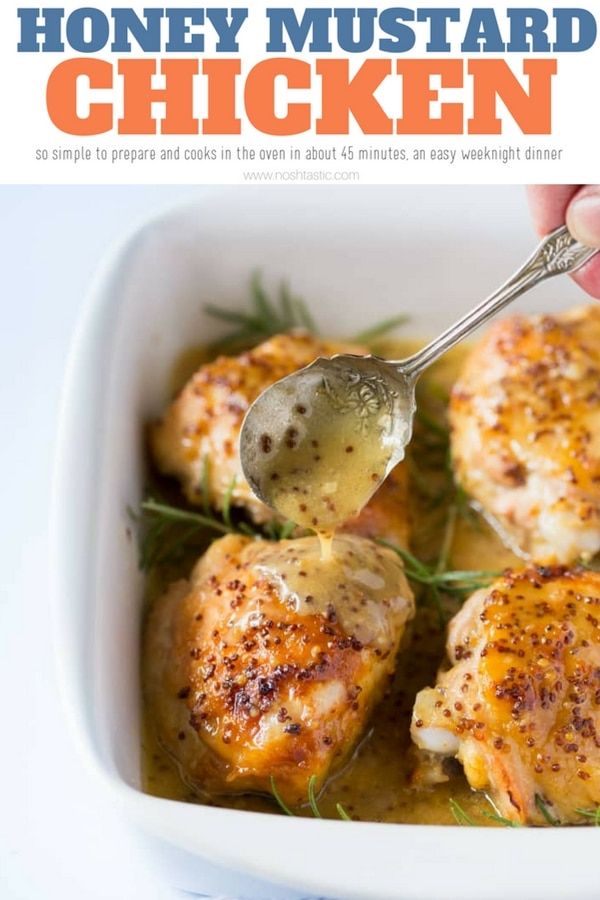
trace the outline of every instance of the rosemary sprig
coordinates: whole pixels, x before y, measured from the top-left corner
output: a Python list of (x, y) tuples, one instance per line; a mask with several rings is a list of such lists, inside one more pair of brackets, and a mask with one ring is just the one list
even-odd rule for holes
[(214, 345), (214, 350), (229, 351), (255, 345), (277, 334), (299, 328), (303, 328), (314, 334), (318, 333), (317, 326), (303, 301), (291, 294), (287, 286), (282, 282), (276, 299), (270, 299), (262, 285), (259, 273), (253, 276), (251, 283), (250, 310), (246, 312), (226, 310), (208, 303), (204, 308), (208, 315), (237, 327)]
[[(458, 825), (478, 826), (478, 823), (471, 817), (465, 811), (455, 799), (450, 798), (449, 803), (451, 811)], [(500, 815), (495, 811), (488, 811), (484, 810), (482, 813), (484, 817), (505, 827), (521, 827), (520, 823), (509, 819)]]
[(513, 821), (494, 812), (483, 811), (483, 815), (490, 820), (495, 822), (505, 827), (514, 827), (512, 828), (522, 827), (520, 822)]
[(486, 586), (501, 573), (497, 571), (481, 570), (439, 570), (437, 566), (430, 566), (417, 559), (412, 553), (384, 539), (377, 539), (377, 543), (387, 547), (398, 554), (403, 561), (406, 574), (409, 579), (423, 585), (436, 588), (444, 593), (461, 595)]
[(449, 802), (450, 809), (458, 825), (462, 825), (475, 826), (476, 824), (474, 820), (470, 817), (456, 800), (450, 797)]
[(535, 805), (549, 825), (557, 827), (561, 825), (560, 820), (553, 816), (549, 809), (547, 804), (539, 794), (535, 794)]
[(451, 504), (448, 509), (439, 555), (435, 568), (435, 571), (438, 575), (447, 571), (451, 551), (455, 533), (456, 520), (458, 512), (456, 504)]
[(384, 336), (385, 336), (398, 327), (405, 324), (409, 320), (409, 316), (405, 314), (399, 314), (383, 320), (359, 332), (350, 339), (354, 342), (367, 345)]
[[(213, 304), (206, 304), (204, 310), (209, 316), (236, 327), (213, 345), (213, 351), (230, 352), (253, 346), (278, 334), (301, 328), (314, 335), (319, 335), (319, 329), (307, 306), (303, 300), (293, 295), (285, 283), (281, 283), (275, 300), (270, 298), (262, 285), (260, 275), (256, 272), (251, 281), (250, 296), (250, 307), (247, 312), (227, 310)], [(361, 331), (350, 339), (354, 342), (369, 345), (406, 322), (409, 317), (403, 313), (388, 318)]]
[(348, 821), (352, 821), (351, 817), (348, 814), (344, 808), (341, 803), (337, 802), (336, 805), (336, 810), (341, 820)]
[(223, 520), (226, 526), (233, 530), (231, 518), (231, 501), (236, 482), (235, 474), (227, 488), (223, 498), (222, 508), (221, 512)]
[(322, 818), (322, 816), (317, 803), (315, 795), (315, 785), (318, 777), (314, 774), (310, 776), (307, 789), (309, 805), (315, 818)]
[(230, 533), (235, 530), (232, 525), (225, 522), (219, 519), (213, 514), (205, 515), (158, 502), (152, 498), (142, 501), (141, 508), (143, 512), (159, 516), (164, 524), (172, 522), (195, 524), (200, 528), (209, 528), (220, 532), (224, 534)]
[[(307, 789), (307, 796), (309, 805), (314, 818), (323, 818), (317, 802), (315, 789), (317, 777), (314, 773), (309, 779)], [(271, 774), (270, 781), (271, 791), (273, 798), (283, 813), (289, 816), (294, 816), (296, 815), (284, 802), (277, 788), (274, 777)], [(344, 808), (341, 803), (336, 803), (336, 810), (340, 819), (347, 821), (353, 821)]]
[[(450, 571), (446, 569), (451, 540), (444, 538), (440, 555), (435, 565), (427, 565), (405, 549), (384, 539), (376, 539), (377, 543), (387, 547), (396, 553), (402, 559), (406, 576), (414, 584), (421, 586), (421, 592), (417, 599), (434, 607), (436, 611), (440, 630), (444, 630), (448, 617), (443, 600), (443, 596), (461, 600), (467, 595), (480, 588), (488, 586), (492, 580), (501, 573), (485, 570), (460, 570)], [(445, 532), (454, 527), (454, 518), (448, 517)]]
[[(551, 813), (546, 803), (540, 795), (536, 793), (535, 798), (535, 805), (542, 814), (547, 823), (551, 826), (556, 827), (561, 826), (562, 822)], [(460, 806), (452, 797), (449, 801), (450, 808), (458, 824), (476, 826), (477, 824)], [(483, 815), (488, 819), (493, 821), (505, 827), (511, 827), (515, 828), (522, 827), (521, 823), (509, 819), (500, 815), (495, 812), (483, 811)], [(576, 808), (575, 812), (584, 817), (592, 820), (595, 826), (600, 827), (600, 805), (594, 809), (588, 809)]]
[(271, 792), (275, 801), (280, 808), (283, 812), (285, 814), (289, 816), (294, 817), (295, 815), (284, 802), (279, 793), (273, 775), (270, 775), (270, 782)]
[(282, 523), (275, 520), (272, 520), (265, 524), (264, 529), (266, 536), (270, 539), (275, 541), (286, 540), (289, 538), (297, 527), (294, 522), (288, 520)]
[(588, 809), (576, 808), (576, 812), (580, 815), (586, 818), (592, 819), (596, 827), (600, 827), (600, 805), (593, 809)]
[(296, 526), (291, 522), (270, 522), (261, 528), (243, 520), (235, 521), (232, 515), (231, 500), (235, 484), (233, 479), (224, 497), (222, 510), (220, 515), (210, 509), (208, 505), (203, 503), (203, 513), (174, 506), (149, 497), (142, 502), (140, 515), (131, 514), (133, 518), (141, 524), (140, 553), (139, 567), (147, 572), (193, 546), (194, 540), (201, 532), (212, 531), (221, 534), (242, 534), (252, 538), (263, 538), (276, 541), (288, 539)]
[[(430, 502), (432, 507), (443, 508), (446, 503), (454, 506), (458, 515), (469, 522), (472, 526), (480, 528), (482, 522), (463, 488), (455, 482), (452, 463), (450, 444), (450, 434), (448, 426), (437, 419), (427, 411), (427, 402), (430, 398), (426, 394), (420, 400), (415, 416), (417, 426), (412, 445), (412, 452), (409, 458), (412, 469), (413, 480), (421, 492)], [(434, 492), (430, 487), (428, 473), (432, 468), (444, 476), (442, 488)], [(431, 383), (427, 388), (428, 394), (434, 395), (434, 387), (439, 394), (438, 400), (446, 406), (449, 400), (448, 394)]]
[(146, 572), (150, 572), (157, 566), (170, 560), (183, 553), (192, 546), (197, 536), (208, 529), (223, 534), (230, 533), (231, 529), (209, 511), (207, 514), (198, 513), (172, 506), (149, 497), (141, 503), (140, 514), (136, 514), (130, 510), (130, 515), (138, 524), (140, 533), (139, 538), (139, 567)]

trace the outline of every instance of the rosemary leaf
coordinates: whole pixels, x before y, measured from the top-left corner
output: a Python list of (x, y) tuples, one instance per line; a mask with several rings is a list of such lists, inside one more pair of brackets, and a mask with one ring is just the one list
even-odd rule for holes
[(175, 528), (175, 533), (170, 540), (162, 541), (159, 551), (153, 558), (152, 565), (155, 566), (166, 560), (174, 557), (178, 551), (183, 551), (192, 537), (204, 527), (196, 523), (179, 534)]
[[(312, 774), (309, 779), (307, 793), (309, 804), (314, 817), (317, 818), (323, 818), (318, 807), (315, 795), (315, 784), (318, 776)], [(270, 787), (273, 798), (283, 813), (292, 817), (297, 816), (285, 803), (278, 791), (273, 774), (270, 777)], [(352, 821), (351, 817), (344, 808), (341, 803), (336, 803), (336, 810), (340, 819), (347, 821)]]
[(268, 298), (262, 286), (259, 274), (255, 273), (252, 279), (251, 286), (252, 296), (257, 313), (257, 317), (260, 321), (267, 322), (272, 322), (273, 326), (279, 331), (280, 321), (277, 311)]
[(446, 624), (447, 618), (443, 605), (439, 589), (436, 585), (432, 585), (430, 589), (430, 594), (438, 619), (438, 626), (441, 632), (444, 630)]
[(376, 542), (392, 550), (400, 556), (404, 563), (409, 565), (415, 573), (426, 579), (430, 578), (430, 573), (429, 569), (407, 550), (380, 537)]
[(219, 514), (203, 503), (203, 512), (180, 508), (150, 497), (144, 500), (141, 505), (141, 516), (130, 510), (130, 515), (140, 528), (140, 568), (147, 572), (157, 565), (166, 561), (190, 547), (190, 543), (196, 535), (204, 529), (212, 530), (221, 534), (242, 534), (254, 539), (261, 538), (275, 541), (288, 539), (296, 527), (294, 522), (288, 521), (281, 523), (270, 521), (260, 527), (232, 515), (232, 499), (236, 481), (234, 477), (225, 493), (222, 509)]
[(287, 540), (292, 534), (296, 527), (295, 523), (289, 520), (281, 525), (279, 535), (279, 540)]
[(495, 822), (505, 827), (511, 827), (515, 828), (522, 827), (520, 822), (513, 821), (494, 812), (483, 811), (483, 815), (490, 820)]
[(140, 552), (139, 565), (141, 569), (147, 571), (153, 567), (160, 555), (161, 535), (169, 525), (166, 521), (157, 520), (150, 525), (147, 531), (145, 538), (140, 547)]
[(446, 572), (454, 538), (457, 513), (457, 507), (451, 503), (447, 513), (439, 556), (435, 568), (435, 574), (441, 574)]
[(445, 582), (462, 582), (475, 583), (483, 581), (488, 581), (498, 577), (502, 573), (498, 570), (455, 570), (438, 573)]
[(269, 540), (277, 540), (277, 523), (272, 520), (266, 523), (264, 527), (265, 533)]
[(182, 509), (158, 502), (150, 498), (142, 502), (141, 507), (144, 512), (159, 515), (166, 521), (189, 523), (195, 523), (202, 526), (216, 530), (224, 534), (231, 533), (233, 529), (232, 527), (212, 516), (208, 516)]
[(295, 813), (290, 810), (281, 797), (277, 789), (274, 777), (271, 774), (270, 781), (270, 786), (272, 795), (277, 804), (284, 813), (289, 816), (294, 817)]
[(458, 825), (476, 826), (475, 822), (465, 811), (456, 800), (450, 797), (449, 802), (451, 811)]
[(225, 524), (230, 530), (234, 530), (231, 519), (231, 501), (236, 482), (236, 476), (234, 475), (230, 482), (223, 498), (222, 513), (223, 520)]
[(318, 334), (318, 329), (312, 316), (303, 301), (298, 298), (291, 298), (296, 317), (300, 324), (306, 328), (311, 334)]
[(227, 322), (241, 325), (246, 329), (253, 327), (259, 330), (262, 326), (262, 319), (258, 316), (253, 316), (243, 312), (228, 310), (212, 304), (205, 304), (204, 311), (211, 317)]
[(288, 287), (285, 283), (281, 283), (279, 292), (281, 311), (284, 321), (292, 321), (296, 314), (294, 306), (294, 299), (291, 294)]
[(535, 805), (549, 825), (554, 826), (560, 826), (561, 822), (551, 814), (547, 804), (539, 794), (535, 794)]
[(356, 343), (368, 344), (381, 337), (388, 334), (396, 328), (405, 324), (410, 318), (405, 314), (399, 314), (395, 316), (390, 317), (372, 326), (365, 329), (353, 336), (351, 340)]
[(254, 538), (257, 536), (256, 531), (246, 522), (242, 521), (238, 523), (238, 528), (241, 533)]
[(308, 799), (310, 807), (315, 818), (323, 818), (318, 807), (315, 794), (315, 785), (318, 777), (314, 774), (310, 776), (308, 783)]
[[(157, 566), (171, 560), (193, 546), (194, 538), (204, 530), (214, 531), (220, 534), (241, 532), (242, 528), (227, 523), (209, 510), (207, 514), (180, 508), (148, 498), (141, 503), (141, 516), (136, 516), (136, 520), (140, 525), (140, 552), (139, 565), (142, 570), (148, 572)], [(250, 536), (255, 537), (260, 534), (249, 528)]]
[(275, 520), (270, 520), (264, 527), (265, 532), (269, 539), (277, 541), (282, 540), (287, 540), (296, 528), (296, 524), (293, 522), (288, 520), (283, 523), (280, 523)]
[(258, 273), (251, 281), (250, 312), (226, 310), (212, 304), (207, 304), (204, 308), (208, 315), (238, 327), (218, 341), (213, 348), (225, 352), (255, 345), (277, 334), (290, 331), (296, 328), (303, 328), (314, 334), (318, 333), (317, 327), (306, 306), (303, 301), (291, 295), (286, 285), (281, 285), (277, 300), (270, 299), (263, 287)]
[(501, 573), (498, 571), (476, 570), (438, 571), (438, 563), (435, 567), (428, 566), (419, 560), (410, 552), (384, 539), (377, 539), (377, 543), (387, 547), (396, 553), (403, 560), (406, 574), (409, 579), (424, 585), (434, 587), (443, 592), (449, 593), (473, 590), (485, 586)]
[(575, 812), (582, 816), (593, 820), (595, 826), (600, 827), (600, 805), (593, 809), (588, 809), (576, 808)]

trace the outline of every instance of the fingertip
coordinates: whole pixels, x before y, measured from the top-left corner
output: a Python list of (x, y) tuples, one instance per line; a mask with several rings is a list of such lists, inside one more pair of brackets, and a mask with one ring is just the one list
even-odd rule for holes
[(544, 222), (545, 196), (548, 186), (546, 185), (528, 185), (526, 188), (527, 199), (535, 230), (541, 237), (545, 232), (545, 227)]
[(570, 232), (580, 242), (591, 247), (600, 248), (600, 185), (585, 185), (574, 197), (570, 203), (566, 212), (566, 222)]
[(529, 185), (527, 189), (527, 195), (534, 226), (540, 236), (547, 234), (558, 227), (564, 224), (567, 207), (578, 189), (579, 185)]
[(600, 300), (600, 254), (598, 254), (572, 276), (576, 283), (591, 296), (596, 299)]

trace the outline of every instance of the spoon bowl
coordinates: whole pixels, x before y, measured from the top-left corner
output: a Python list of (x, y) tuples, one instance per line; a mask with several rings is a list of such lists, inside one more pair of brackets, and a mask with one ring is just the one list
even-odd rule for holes
[(255, 494), (264, 502), (298, 524), (327, 532), (358, 513), (389, 472), (404, 455), (404, 448), (409, 441), (415, 402), (413, 380), (378, 357), (341, 354), (329, 359), (323, 358), (277, 382), (259, 396), (246, 415), (240, 438), (240, 452), (244, 474)]

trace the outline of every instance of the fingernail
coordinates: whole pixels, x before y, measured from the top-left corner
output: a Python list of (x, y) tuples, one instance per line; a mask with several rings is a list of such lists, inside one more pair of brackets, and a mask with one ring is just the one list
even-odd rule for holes
[(567, 209), (566, 222), (571, 234), (580, 242), (591, 247), (600, 248), (600, 187), (596, 186), (592, 188), (585, 188), (573, 200)]

